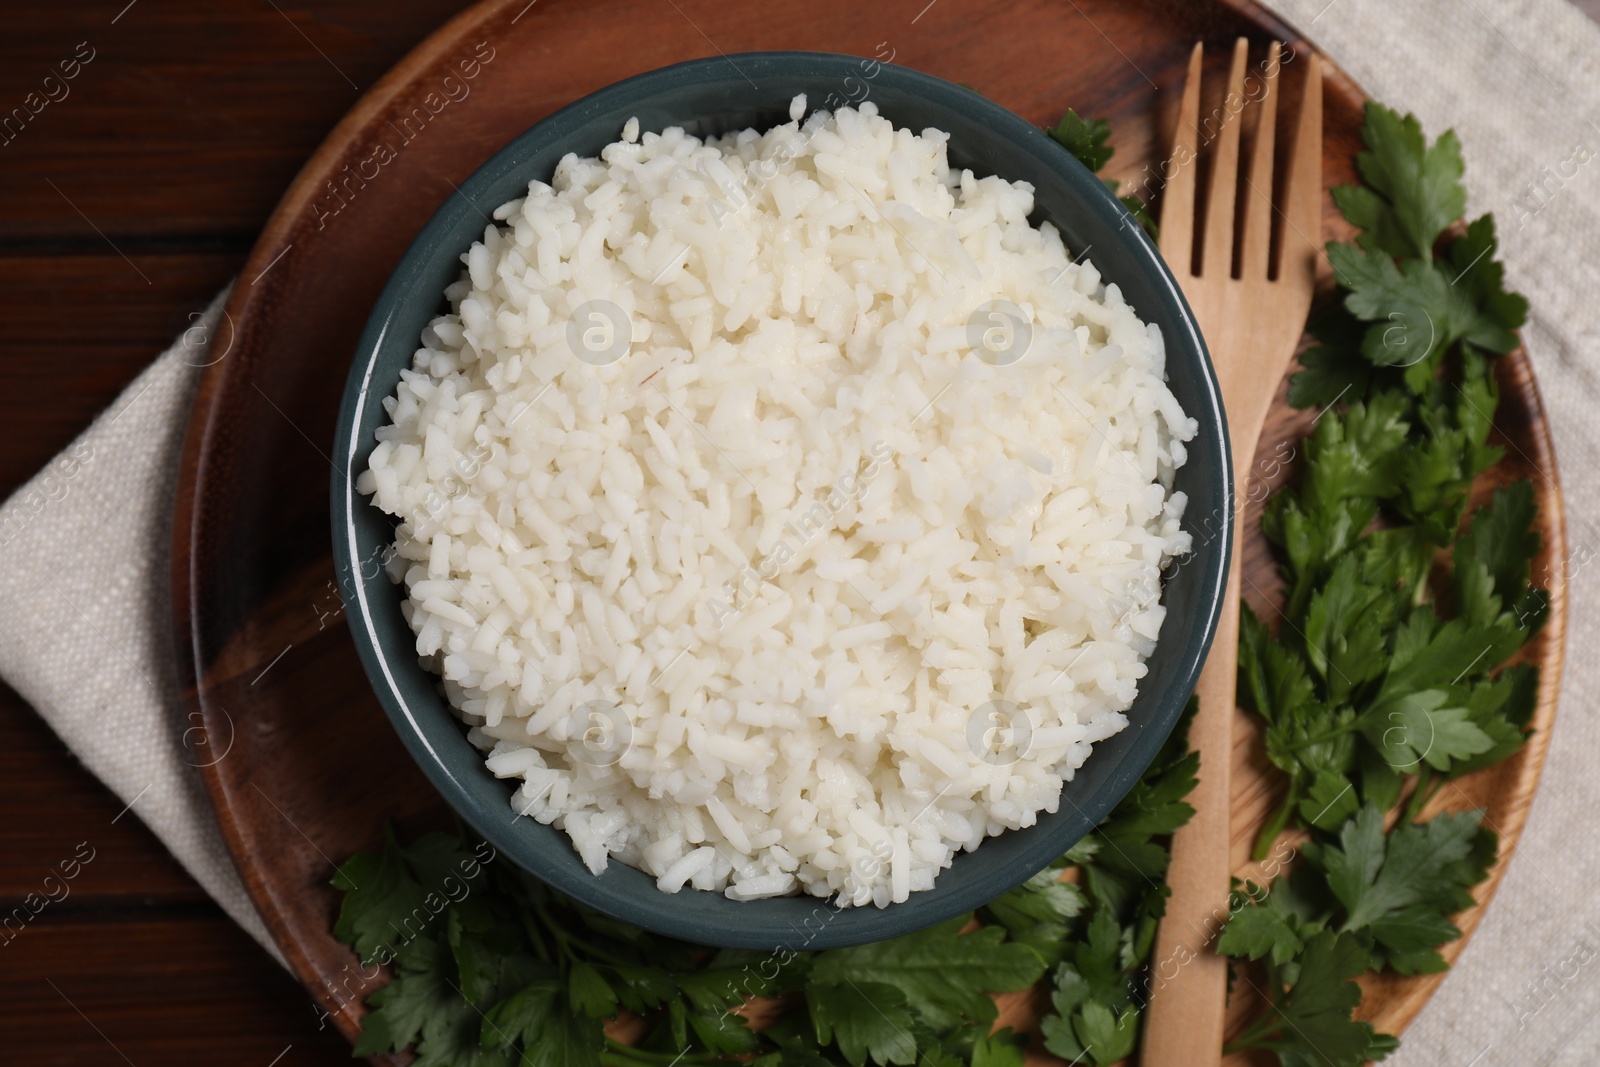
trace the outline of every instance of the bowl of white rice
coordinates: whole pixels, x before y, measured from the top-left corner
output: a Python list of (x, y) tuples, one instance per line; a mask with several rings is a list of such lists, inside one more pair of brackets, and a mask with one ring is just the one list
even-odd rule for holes
[(377, 302), (350, 371), (336, 440), (332, 533), (354, 641), (377, 696), (410, 753), (451, 806), (505, 857), (581, 903), (665, 935), (725, 947), (814, 949), (888, 938), (967, 912), (1034, 875), (1090, 831), (1135, 782), (1179, 719), (1215, 629), (1232, 523), (1226, 434), (1215, 380), (1194, 319), (1150, 240), (1098, 178), (1030, 123), (968, 89), (909, 69), (837, 54), (761, 53), (692, 61), (610, 86), (537, 123), (465, 180), (417, 237)]

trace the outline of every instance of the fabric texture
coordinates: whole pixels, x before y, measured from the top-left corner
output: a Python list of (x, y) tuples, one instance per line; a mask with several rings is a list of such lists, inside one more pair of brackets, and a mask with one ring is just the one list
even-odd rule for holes
[[(1588, 903), (1600, 876), (1600, 839), (1583, 831), (1600, 804), (1600, 779), (1587, 764), (1600, 747), (1600, 723), (1590, 705), (1600, 693), (1600, 661), (1587, 653), (1583, 638), (1600, 620), (1600, 568), (1585, 565), (1600, 549), (1600, 263), (1600, 207), (1593, 198), (1599, 137), (1600, 29), (1562, 0), (1279, 0), (1269, 5), (1310, 38), (1377, 100), (1418, 115), (1431, 137), (1453, 127), (1464, 145), (1470, 217), (1491, 210), (1497, 217), (1510, 284), (1530, 297), (1533, 317), (1524, 331), (1553, 428), (1567, 508), (1569, 559), (1543, 582), (1567, 582), (1571, 634), (1560, 709), (1541, 789), (1500, 891), (1462, 957), (1388, 1062), (1403, 1067), (1491, 1063), (1588, 1064), (1600, 1040), (1600, 920)], [(234, 918), (282, 962), (238, 880), (193, 767), (207, 755), (197, 724), (184, 722), (177, 689), (169, 596), (170, 525), (178, 460), (194, 388), (225, 292), (202, 320), (161, 357), (63, 454), (0, 508), (0, 659), (0, 675), (30, 702), (85, 764), (115, 791)]]
[(1593, 706), (1600, 693), (1600, 663), (1586, 642), (1600, 620), (1600, 565), (1587, 565), (1600, 547), (1600, 365), (1600, 208), (1594, 198), (1600, 133), (1600, 30), (1577, 9), (1559, 0), (1282, 0), (1271, 5), (1329, 55), (1375, 99), (1416, 114), (1431, 137), (1454, 127), (1464, 147), (1469, 218), (1491, 211), (1496, 217), (1509, 284), (1529, 297), (1532, 317), (1523, 331), (1552, 427), (1567, 515), (1568, 558), (1558, 574), (1542, 576), (1544, 584), (1567, 583), (1569, 636), (1562, 695), (1544, 776), (1523, 835), (1497, 895), (1456, 965), (1386, 1063), (1401, 1067), (1506, 1063), (1561, 1065), (1593, 1064), (1600, 1041), (1600, 920), (1591, 901), (1600, 877), (1600, 840), (1588, 831), (1588, 818), (1600, 808), (1600, 779), (1588, 763), (1600, 749), (1600, 723)]
[(186, 722), (179, 697), (170, 597), (170, 544), (178, 461), (198, 374), (227, 291), (223, 292), (185, 334), (147, 370), (66, 450), (0, 507), (0, 626), (9, 639), (0, 643), (0, 675), (38, 710), (73, 752), (149, 826), (184, 867), (271, 955), (283, 962), (232, 865), (195, 768), (209, 757), (199, 721)]

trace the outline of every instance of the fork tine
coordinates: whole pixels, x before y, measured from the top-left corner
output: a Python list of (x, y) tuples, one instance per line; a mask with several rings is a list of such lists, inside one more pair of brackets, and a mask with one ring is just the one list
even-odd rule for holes
[[(1209, 189), (1201, 258), (1202, 273), (1223, 278), (1231, 275), (1242, 103), (1243, 78), (1248, 46), (1247, 40), (1242, 37), (1236, 41), (1227, 88), (1221, 109), (1222, 115)], [(1231, 101), (1239, 101), (1239, 111), (1232, 110)]]
[(1192, 274), (1196, 176), (1198, 149), (1198, 117), (1203, 45), (1196, 42), (1190, 57), (1171, 155), (1167, 164), (1168, 173), (1163, 191), (1159, 231), (1159, 249), (1176, 276), (1182, 278)]
[(1252, 154), (1246, 180), (1245, 204), (1241, 245), (1241, 278), (1266, 277), (1270, 258), (1271, 230), (1271, 207), (1277, 101), (1277, 84), (1280, 66), (1280, 44), (1274, 40), (1270, 47)]
[(1310, 287), (1313, 283), (1320, 247), (1316, 238), (1321, 228), (1323, 78), (1318, 54), (1312, 52), (1307, 61), (1306, 84), (1285, 185), (1284, 208), (1286, 223), (1282, 245), (1283, 257), (1279, 278)]

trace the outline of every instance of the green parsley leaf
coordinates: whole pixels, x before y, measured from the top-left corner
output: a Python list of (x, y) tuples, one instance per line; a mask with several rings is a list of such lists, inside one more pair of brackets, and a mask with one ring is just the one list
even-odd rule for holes
[(1241, 894), (1235, 894), (1231, 917), (1218, 940), (1217, 951), (1224, 955), (1255, 960), (1269, 958), (1279, 966), (1290, 962), (1304, 950), (1304, 943), (1289, 919), (1275, 908), (1254, 904), (1245, 906), (1240, 899)]
[(367, 1006), (373, 1010), (364, 1018), (362, 1034), (355, 1047), (355, 1055), (364, 1056), (406, 1047), (422, 1036), (441, 1033), (461, 1005), (459, 994), (451, 985), (446, 951), (433, 939), (419, 938), (410, 943), (405, 961), (391, 982), (367, 997)]
[(452, 1009), (448, 1018), (435, 1032), (427, 1033), (417, 1045), (414, 1067), (512, 1067), (514, 1062), (510, 1050), (485, 1048), (479, 1041), (479, 1016), (469, 1006), (458, 1002)]
[(1368, 1058), (1375, 1032), (1369, 1023), (1352, 1021), (1351, 1014), (1361, 999), (1360, 987), (1350, 980), (1368, 968), (1369, 956), (1354, 938), (1325, 931), (1314, 936), (1306, 945), (1293, 985), (1275, 998), (1270, 1020), (1279, 1024), (1273, 1037), (1244, 1047), (1271, 1048), (1285, 1067), (1359, 1067)]
[(1323, 770), (1313, 772), (1305, 797), (1300, 802), (1301, 817), (1307, 825), (1321, 829), (1332, 830), (1343, 824), (1361, 806), (1353, 784), (1346, 774)]
[(918, 1047), (912, 1035), (916, 1022), (904, 992), (896, 985), (865, 980), (847, 980), (842, 983), (813, 982), (807, 986), (807, 1003), (819, 1043), (836, 1042), (846, 1061), (854, 1067), (862, 1067), (869, 1060), (880, 1065), (915, 1063)]
[(1074, 1062), (1091, 1062), (1098, 1065), (1113, 1063), (1129, 1055), (1137, 1036), (1139, 1013), (1122, 989), (1116, 988), (1110, 997), (1096, 995), (1094, 984), (1070, 965), (1065, 964), (1058, 970), (1052, 1002), (1053, 1012), (1040, 1021), (1041, 1031), (1047, 1051)]
[(456, 967), (460, 992), (471, 1004), (482, 1004), (494, 993), (502, 960), (500, 955), (480, 935), (486, 927), (475, 931), (466, 926), (474, 920), (462, 918), (472, 912), (452, 906), (448, 911), (447, 938)]
[(1242, 679), (1241, 692), (1251, 708), (1269, 722), (1280, 722), (1315, 700), (1315, 690), (1305, 660), (1287, 646), (1276, 641), (1264, 623), (1259, 620), (1248, 604), (1241, 604), (1240, 662)]
[(1402, 823), (1386, 836), (1381, 811), (1368, 805), (1341, 831), (1339, 843), (1317, 850), (1315, 861), (1326, 870), (1328, 886), (1347, 912), (1340, 930), (1359, 931), (1380, 919), (1419, 904), (1455, 911), (1471, 902), (1465, 888), (1482, 879), (1482, 871), (1474, 863), (1480, 822), (1475, 813), (1443, 814), (1423, 824)]
[[(1490, 504), (1476, 511), (1469, 530), (1457, 541), (1454, 551), (1455, 566), (1459, 573), (1468, 562), (1477, 562), (1485, 568), (1491, 581), (1493, 592), (1508, 609), (1515, 604), (1526, 586), (1532, 561), (1541, 550), (1542, 540), (1534, 525), (1537, 515), (1537, 506), (1530, 481), (1521, 480), (1496, 490)], [(1473, 598), (1474, 603), (1481, 603), (1482, 595)]]
[(1046, 130), (1049, 136), (1064, 147), (1088, 169), (1097, 172), (1104, 167), (1114, 153), (1114, 149), (1107, 143), (1111, 132), (1109, 124), (1104, 118), (1085, 121), (1074, 110), (1069, 108), (1055, 126)]
[(1470, 717), (1493, 742), (1491, 748), (1471, 758), (1456, 762), (1450, 769), (1456, 775), (1469, 773), (1497, 763), (1515, 753), (1527, 740), (1526, 727), (1535, 709), (1539, 679), (1539, 669), (1525, 663), (1505, 668), (1493, 680), (1484, 680), (1473, 687), (1467, 705)]
[(993, 1034), (979, 1037), (974, 1043), (970, 1061), (971, 1067), (1023, 1067), (1025, 1060), (1025, 1042), (1007, 1027)]
[(997, 924), (1005, 929), (1010, 940), (1029, 946), (1049, 964), (1061, 959), (1070, 929), (1068, 921), (1076, 917), (1086, 905), (1083, 893), (1077, 886), (1060, 880), (1061, 870), (1053, 865), (987, 904), (979, 912), (983, 922)]
[(1431, 260), (1437, 237), (1463, 213), (1466, 199), (1460, 145), (1453, 131), (1448, 131), (1429, 147), (1416, 117), (1404, 116), (1377, 103), (1368, 101), (1362, 136), (1369, 150), (1357, 155), (1357, 164), (1365, 185), (1339, 187), (1332, 192), (1336, 203), (1349, 221), (1365, 231), (1375, 246), (1394, 257), (1413, 256)]
[(525, 1034), (525, 1043), (518, 1067), (600, 1067), (600, 1053), (604, 1046), (604, 1034), (599, 1021), (586, 1018), (569, 1010), (553, 1016), (545, 1027), (535, 1035)]
[(1451, 284), (1461, 288), (1471, 296), (1477, 305), (1477, 314), (1463, 334), (1463, 340), (1498, 355), (1504, 355), (1514, 350), (1520, 343), (1514, 331), (1525, 323), (1528, 307), (1526, 298), (1503, 288), (1504, 267), (1493, 257), (1498, 248), (1493, 217), (1486, 214), (1469, 224), (1465, 234), (1451, 243), (1449, 261), (1442, 267), (1451, 277)]
[[(1270, 628), (1246, 610), (1241, 617), (1240, 695), (1265, 723), (1265, 754), (1285, 775), (1283, 799), (1256, 842), (1261, 858), (1290, 824), (1310, 832), (1292, 871), (1265, 890), (1238, 892), (1218, 949), (1263, 971), (1273, 1006), (1244, 1031), (1236, 1047), (1269, 1051), (1282, 1067), (1351, 1067), (1394, 1050), (1396, 1040), (1352, 1019), (1361, 991), (1349, 979), (1368, 969), (1416, 975), (1444, 969), (1439, 947), (1460, 936), (1451, 914), (1467, 906), (1496, 855), (1497, 838), (1470, 812), (1414, 822), (1447, 777), (1488, 767), (1524, 744), (1537, 693), (1537, 670), (1502, 664), (1541, 626), (1550, 599), (1528, 580), (1539, 545), (1531, 485), (1506, 486), (1461, 529), (1477, 478), (1504, 457), (1490, 439), (1499, 398), (1492, 360), (1516, 349), (1528, 302), (1506, 288), (1493, 220), (1488, 215), (1456, 229), (1465, 201), (1459, 143), (1449, 132), (1430, 145), (1415, 118), (1369, 104), (1358, 185), (1334, 190), (1335, 201), (1361, 234), (1326, 248), (1341, 290), (1340, 303), (1312, 321), (1318, 344), (1305, 352), (1289, 390), (1291, 404), (1318, 409), (1294, 482), (1267, 502), (1262, 527), (1283, 563), (1289, 602)], [(1409, 798), (1386, 834), (1384, 813), (1399, 805), (1409, 786)]]
[(1312, 597), (1305, 624), (1305, 638), (1309, 662), (1323, 680), (1332, 702), (1342, 702), (1359, 684), (1381, 675), (1385, 665), (1385, 637), (1395, 618), (1395, 598), (1362, 582), (1356, 558), (1345, 554), (1334, 567), (1323, 586)]
[(1374, 366), (1407, 368), (1406, 380), (1414, 392), (1420, 392), (1436, 370), (1438, 356), (1472, 327), (1475, 317), (1469, 295), (1452, 287), (1447, 277), (1430, 262), (1419, 260), (1397, 262), (1385, 253), (1350, 244), (1329, 243), (1326, 253), (1341, 285), (1348, 290), (1344, 304), (1354, 316), (1370, 324), (1361, 344), (1361, 352)]
[(1039, 955), (1027, 946), (1003, 941), (1004, 932), (992, 926), (960, 934), (970, 917), (960, 916), (926, 930), (890, 940), (825, 952), (814, 959), (807, 988), (861, 984), (892, 986), (901, 992), (906, 1003), (931, 1025), (941, 1028), (962, 1021), (991, 1022), (998, 1011), (988, 993), (1025, 989), (1043, 977), (1044, 964)]
[(607, 1019), (616, 1013), (617, 997), (611, 986), (592, 965), (582, 962), (574, 962), (568, 970), (568, 998), (574, 1010), (584, 1015), (599, 1019)]
[(1471, 720), (1466, 707), (1445, 706), (1450, 695), (1442, 690), (1428, 689), (1408, 693), (1376, 704), (1362, 717), (1363, 731), (1385, 760), (1400, 770), (1413, 771), (1423, 762), (1437, 770), (1447, 770), (1452, 761), (1465, 759), (1486, 751), (1493, 746), (1493, 740)]
[(1138, 1009), (1130, 1007), (1117, 1014), (1099, 1002), (1089, 1002), (1074, 1020), (1075, 1035), (1096, 1065), (1112, 1064), (1125, 1058), (1132, 1052), (1137, 1039), (1140, 1014)]
[(352, 946), (363, 963), (368, 964), (377, 959), (387, 962), (393, 958), (400, 944), (430, 927), (433, 916), (424, 903), (427, 894), (409, 869), (391, 828), (386, 828), (385, 840), (378, 853), (357, 853), (338, 869), (332, 881), (333, 886), (345, 893), (333, 933), (341, 941)]
[(713, 1054), (729, 1056), (744, 1055), (755, 1051), (759, 1048), (760, 1042), (741, 1015), (724, 1012), (714, 1015), (691, 1013), (686, 1017), (689, 1027), (704, 1047)]
[(1292, 375), (1288, 401), (1295, 408), (1328, 408), (1345, 398), (1356, 399), (1366, 394), (1374, 372), (1373, 365), (1360, 356), (1360, 347), (1366, 326), (1340, 307), (1312, 317), (1307, 329), (1320, 343), (1300, 354), (1301, 370)]
[[(1114, 154), (1114, 148), (1109, 144), (1110, 126), (1106, 119), (1083, 120), (1073, 109), (1068, 109), (1055, 126), (1045, 128), (1045, 133), (1068, 151), (1091, 171), (1099, 172)], [(1119, 200), (1141, 226), (1154, 237), (1157, 231), (1156, 223), (1143, 199), (1136, 195), (1119, 195)], [(1112, 193), (1116, 195), (1120, 184), (1114, 180), (1102, 178), (1103, 182)]]
[(518, 1040), (535, 1041), (554, 1016), (565, 1008), (560, 996), (561, 988), (555, 976), (529, 984), (495, 1005), (486, 1012), (481, 1028), (480, 1040), (486, 1047), (497, 1048), (509, 1047)]

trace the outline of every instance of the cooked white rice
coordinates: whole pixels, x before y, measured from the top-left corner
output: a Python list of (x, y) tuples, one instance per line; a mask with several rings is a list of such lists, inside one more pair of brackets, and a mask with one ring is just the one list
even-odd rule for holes
[(1062, 787), (1099, 741), (1121, 730), (1162, 625), (1160, 569), (1189, 546), (1172, 480), (1196, 428), (1165, 385), (1163, 342), (1083, 254), (1074, 261), (1052, 225), (1031, 226), (1032, 187), (948, 168), (945, 132), (896, 129), (871, 104), (702, 142), (675, 128), (640, 136), (635, 120), (597, 159), (563, 158), (552, 181), (499, 208), (415, 353), (358, 488), (399, 520), (394, 577), (404, 580), (416, 643), (496, 775), (521, 780), (512, 808), (563, 830), (596, 874), (614, 857), (654, 875), (666, 893), (688, 885), (746, 899), (798, 892), (880, 907), (929, 887), (956, 852), (1057, 809)]

